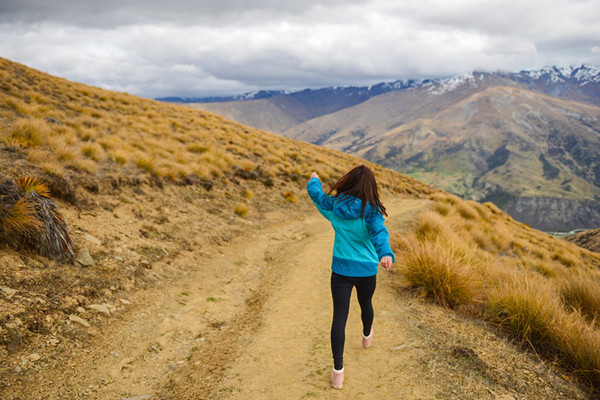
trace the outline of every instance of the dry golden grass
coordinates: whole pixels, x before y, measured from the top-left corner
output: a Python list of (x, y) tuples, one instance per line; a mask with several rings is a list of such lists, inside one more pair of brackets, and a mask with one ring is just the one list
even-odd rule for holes
[(297, 201), (297, 199), (294, 193), (290, 191), (287, 191), (283, 193), (283, 195), (286, 201), (292, 203), (296, 203)]
[(562, 279), (559, 283), (559, 292), (564, 303), (568, 307), (578, 311), (582, 316), (593, 322), (600, 322), (600, 280), (597, 273), (591, 273), (589, 272), (580, 276), (567, 279)]
[(554, 292), (550, 290), (548, 286), (544, 285), (531, 277), (514, 275), (509, 281), (502, 281), (498, 283), (497, 287), (489, 291), (487, 298), (487, 318), (496, 323), (503, 328), (512, 336), (533, 346), (546, 348), (550, 345), (551, 329), (556, 324), (556, 310), (560, 309), (560, 303)]
[(237, 167), (250, 172), (260, 168), (264, 177), (279, 178), (285, 180), (294, 175), (305, 176), (315, 169), (325, 181), (339, 177), (343, 172), (360, 163), (366, 163), (374, 170), (383, 187), (394, 191), (420, 195), (429, 194), (432, 189), (426, 185), (391, 171), (330, 149), (326, 149), (263, 132), (224, 119), (218, 116), (185, 107), (108, 91), (71, 82), (36, 71), (5, 59), (0, 59), (0, 69), (5, 77), (0, 85), (0, 141), (28, 159), (31, 165), (62, 177), (75, 173), (89, 173), (101, 178), (107, 174), (150, 175), (169, 181), (178, 181), (192, 175), (205, 179), (224, 179)]
[(419, 222), (415, 230), (415, 236), (422, 241), (433, 241), (438, 239), (441, 237), (447, 237), (452, 234), (452, 229), (446, 220), (436, 213), (428, 211), (430, 212), (425, 212), (420, 215)]
[(403, 274), (410, 287), (417, 289), (421, 296), (428, 298), (444, 306), (452, 308), (469, 303), (473, 300), (478, 288), (476, 277), (473, 273), (469, 257), (457, 246), (448, 245), (444, 246), (438, 241), (418, 240), (398, 240), (398, 252), (403, 264)]
[[(480, 307), (471, 308), (473, 317), (488, 319), (510, 336), (538, 352), (551, 358), (558, 357), (576, 371), (594, 387), (600, 386), (600, 331), (598, 323), (600, 313), (600, 256), (564, 241), (552, 237), (513, 220), (491, 203), (481, 204), (463, 201), (451, 195), (436, 193), (429, 197), (433, 202), (432, 211), (423, 212), (411, 233), (395, 240), (404, 279), (408, 287), (416, 287), (423, 294), (446, 306), (458, 305), (481, 299)], [(461, 294), (459, 302), (455, 298), (457, 293)]]
[(249, 210), (247, 206), (243, 204), (237, 204), (234, 208), (234, 213), (240, 216), (244, 216), (248, 214)]
[(27, 237), (31, 231), (35, 231), (41, 228), (42, 222), (37, 217), (37, 212), (35, 208), (35, 204), (25, 198), (21, 198), (9, 209), (4, 212), (0, 219), (0, 228), (5, 235), (14, 232)]

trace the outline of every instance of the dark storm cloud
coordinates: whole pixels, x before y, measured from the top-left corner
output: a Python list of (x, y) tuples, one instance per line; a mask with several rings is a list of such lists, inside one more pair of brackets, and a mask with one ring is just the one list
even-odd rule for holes
[(251, 0), (191, 1), (57, 1), (5, 0), (0, 3), (0, 55), (69, 79), (144, 96), (233, 94), (263, 88), (286, 89), (351, 84), (363, 84), (402, 78), (436, 77), (475, 70), (515, 70), (539, 67), (550, 64), (600, 63), (600, 7), (596, 1), (553, 0), (511, 1), (446, 0), (282, 1)]
[[(299, 1), (295, 0), (231, 0), (209, 1), (183, 0), (170, 1), (158, 0), (93, 0), (60, 0), (56, 1), (24, 0), (3, 0), (0, 4), (0, 21), (32, 23), (47, 22), (83, 27), (110, 28), (121, 26), (151, 23), (171, 23), (185, 26), (194, 23), (215, 24), (232, 21), (244, 16), (255, 16), (257, 24), (262, 19), (272, 16), (298, 15), (325, 2), (316, 0)], [(346, 5), (365, 3), (367, 0), (335, 0), (326, 2), (327, 6)]]

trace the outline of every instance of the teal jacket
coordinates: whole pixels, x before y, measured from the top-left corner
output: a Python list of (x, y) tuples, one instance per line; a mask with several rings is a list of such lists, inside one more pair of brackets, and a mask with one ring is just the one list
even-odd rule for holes
[(385, 256), (389, 256), (395, 261), (394, 255), (389, 244), (389, 234), (384, 224), (384, 218), (382, 214), (368, 203), (365, 208), (363, 218), (361, 218), (362, 200), (352, 196), (342, 194), (336, 197), (328, 195), (322, 190), (321, 181), (317, 178), (311, 178), (307, 185), (307, 190), (316, 207), (323, 216), (330, 221), (335, 232), (335, 237), (332, 262), (332, 271), (341, 275), (355, 277), (363, 277), (377, 275), (379, 260)]

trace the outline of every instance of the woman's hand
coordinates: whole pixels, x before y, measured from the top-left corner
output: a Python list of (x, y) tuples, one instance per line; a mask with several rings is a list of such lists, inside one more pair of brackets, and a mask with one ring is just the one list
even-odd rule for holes
[(388, 256), (385, 256), (381, 258), (380, 262), (382, 266), (385, 270), (390, 270), (390, 269), (392, 265), (392, 258)]
[(311, 180), (313, 178), (319, 178), (318, 174), (317, 173), (313, 171), (310, 176)]

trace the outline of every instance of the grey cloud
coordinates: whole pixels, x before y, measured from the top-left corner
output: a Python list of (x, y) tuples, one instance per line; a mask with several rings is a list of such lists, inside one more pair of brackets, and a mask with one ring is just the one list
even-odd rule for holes
[(306, 0), (301, 1), (293, 0), (212, 0), (208, 1), (186, 0), (169, 1), (159, 0), (92, 0), (61, 0), (55, 1), (33, 0), (4, 0), (0, 5), (0, 22), (23, 22), (27, 23), (50, 22), (82, 27), (113, 27), (161, 22), (182, 25), (198, 24), (213, 25), (227, 24), (245, 16), (247, 21), (255, 18), (255, 23), (259, 23), (266, 18), (276, 16), (282, 17), (302, 14), (315, 7), (323, 6), (327, 8), (364, 3), (368, 0)]
[(106, 0), (91, 2), (76, 0), (49, 2), (25, 0), (4, 0), (0, 5), (0, 52), (3, 56), (69, 79), (144, 96), (233, 94), (256, 89), (297, 89), (332, 85), (363, 84), (403, 78), (437, 77), (474, 70), (517, 70), (559, 63), (600, 62), (599, 6), (593, 1), (551, 0), (524, 1), (434, 0), (295, 1), (239, 0), (201, 1), (184, 0), (171, 2)]

